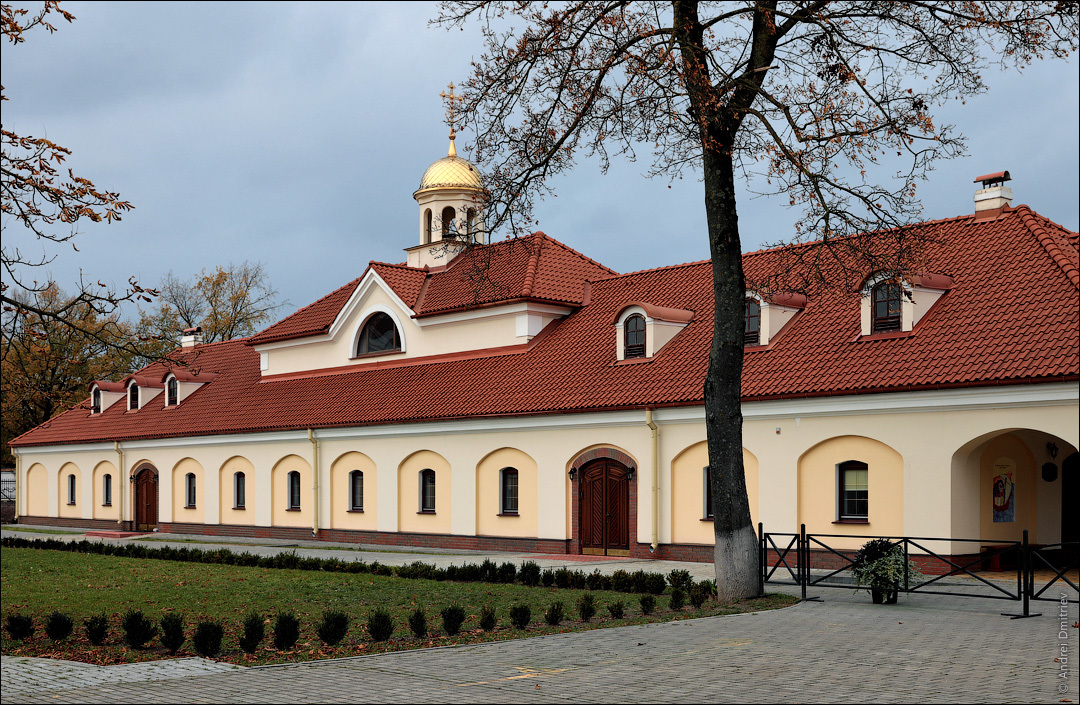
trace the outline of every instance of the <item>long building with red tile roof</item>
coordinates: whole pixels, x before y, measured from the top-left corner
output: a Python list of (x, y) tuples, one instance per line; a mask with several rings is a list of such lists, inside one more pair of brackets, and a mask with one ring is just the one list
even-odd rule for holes
[[(543, 233), (485, 245), (480, 230), (463, 235), (431, 215), (465, 213), (478, 191), (458, 185), (421, 188), (421, 239), (404, 264), (372, 262), (360, 277), (249, 338), (202, 345), (191, 335), (172, 363), (155, 363), (122, 381), (92, 384), (89, 399), (10, 442), (18, 458), (20, 522), (320, 538), (364, 542), (711, 559), (703, 383), (713, 331), (711, 263), (702, 261), (620, 275)], [(748, 292), (742, 383), (746, 479), (753, 517), (775, 532), (807, 527), (834, 534), (938, 537), (996, 542), (1016, 539), (1025, 528), (1041, 544), (1076, 538), (1076, 524), (1063, 499), (1075, 485), (1080, 367), (1077, 235), (1029, 209), (1006, 205), (924, 225), (923, 273), (866, 272), (861, 291)], [(784, 249), (745, 254), (747, 281), (765, 279), (786, 262)], [(621, 507), (614, 517), (589, 514), (599, 505)]]

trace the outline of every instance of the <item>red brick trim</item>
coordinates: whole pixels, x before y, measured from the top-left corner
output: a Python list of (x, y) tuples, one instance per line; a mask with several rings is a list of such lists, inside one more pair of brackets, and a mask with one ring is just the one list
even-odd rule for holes
[(606, 447), (602, 447), (587, 451), (578, 456), (571, 464), (572, 468), (579, 469), (585, 464), (593, 460), (600, 458), (607, 458), (612, 459), (624, 465), (629, 469), (636, 469), (637, 465), (636, 461), (626, 454), (616, 449)]

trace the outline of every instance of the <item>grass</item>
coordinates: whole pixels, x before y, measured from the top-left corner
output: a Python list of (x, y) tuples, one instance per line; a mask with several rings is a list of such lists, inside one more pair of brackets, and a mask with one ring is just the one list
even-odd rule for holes
[[(551, 601), (560, 600), (571, 607), (585, 591), (501, 584), (443, 582), (376, 576), (199, 564), (80, 554), (46, 550), (4, 548), (0, 554), (0, 596), (4, 616), (16, 612), (32, 615), (37, 626), (55, 609), (75, 619), (76, 631), (64, 642), (52, 643), (39, 627), (34, 637), (21, 643), (10, 639), (5, 630), (0, 641), (0, 651), (8, 655), (51, 657), (101, 664), (141, 661), (170, 657), (155, 639), (146, 649), (133, 650), (123, 646), (118, 617), (128, 609), (141, 609), (156, 623), (166, 611), (182, 612), (188, 635), (199, 620), (221, 620), (226, 628), (221, 659), (233, 663), (252, 665), (349, 656), (454, 644), (478, 643), (543, 634), (771, 609), (794, 604), (795, 598), (778, 594), (725, 606), (710, 600), (702, 609), (667, 610), (667, 596), (660, 596), (655, 614), (642, 616), (636, 595), (595, 590), (598, 617), (586, 624), (577, 621), (576, 610), (567, 609), (567, 620), (557, 627), (543, 625), (543, 615)], [(296, 648), (282, 653), (271, 648), (272, 617), (281, 610), (293, 611), (301, 621), (301, 638)], [(347, 637), (337, 647), (325, 647), (315, 634), (317, 623), (325, 610), (340, 610), (351, 616), (353, 625)], [(245, 655), (238, 646), (242, 618), (253, 609), (267, 618), (267, 639), (255, 654)], [(362, 628), (371, 612), (379, 608), (389, 611), (396, 627), (389, 642), (372, 643)], [(109, 616), (110, 636), (105, 644), (94, 648), (85, 637), (84, 620), (105, 611)], [(461, 633), (451, 638), (442, 633), (439, 612), (450, 603), (462, 606), (467, 614)], [(421, 606), (428, 612), (429, 636), (423, 640), (413, 637), (408, 627), (408, 615)], [(518, 603), (531, 606), (533, 623), (524, 631), (509, 627), (509, 608)], [(480, 610), (489, 605), (496, 606), (500, 626), (488, 633), (479, 629)], [(619, 620), (607, 619), (607, 605), (618, 600), (626, 604), (626, 616)], [(194, 655), (189, 641), (176, 657)]]

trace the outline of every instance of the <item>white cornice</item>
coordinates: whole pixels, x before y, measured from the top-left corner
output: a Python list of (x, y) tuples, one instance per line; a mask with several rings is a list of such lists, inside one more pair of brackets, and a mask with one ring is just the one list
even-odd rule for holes
[(564, 316), (572, 312), (573, 308), (567, 307), (526, 302), (499, 306), (490, 306), (482, 308), (445, 314), (428, 316), (414, 319), (417, 324), (422, 327), (434, 327), (486, 319), (494, 319), (510, 317), (523, 313), (534, 313)]

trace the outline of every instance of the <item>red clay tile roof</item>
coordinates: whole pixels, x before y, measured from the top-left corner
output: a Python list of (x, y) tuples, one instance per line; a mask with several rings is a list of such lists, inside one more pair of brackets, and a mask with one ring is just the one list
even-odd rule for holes
[[(219, 375), (174, 408), (156, 404), (129, 413), (120, 403), (91, 418), (86, 402), (10, 442), (13, 447), (424, 421), (447, 419), (596, 411), (655, 406), (700, 405), (712, 331), (712, 280), (709, 262), (699, 262), (595, 280), (590, 300), (516, 353), (373, 367), (357, 366), (318, 376), (260, 381), (258, 354), (247, 339), (194, 347), (199, 369)], [(910, 333), (860, 339), (859, 298), (834, 292), (813, 297), (771, 344), (747, 351), (743, 374), (744, 400), (1075, 380), (1080, 376), (1080, 309), (1077, 305), (1077, 285), (1066, 265), (1076, 259), (1075, 237), (1021, 206), (995, 219), (978, 221), (972, 215), (932, 223), (936, 237), (924, 254), (927, 266), (955, 282)], [(656, 306), (694, 311), (694, 319), (647, 363), (616, 366), (613, 316), (630, 301), (647, 301)], [(768, 267), (777, 252), (766, 251), (743, 256), (748, 275)], [(559, 250), (545, 237), (541, 252)], [(526, 276), (505, 279), (526, 286)], [(522, 263), (512, 251), (505, 262)], [(152, 366), (140, 374), (161, 374)]]
[(316, 335), (328, 332), (337, 314), (345, 304), (361, 281), (360, 277), (334, 291), (247, 339), (247, 343), (252, 345)]

